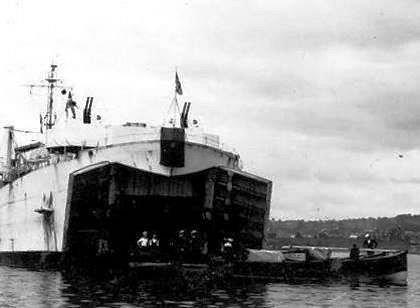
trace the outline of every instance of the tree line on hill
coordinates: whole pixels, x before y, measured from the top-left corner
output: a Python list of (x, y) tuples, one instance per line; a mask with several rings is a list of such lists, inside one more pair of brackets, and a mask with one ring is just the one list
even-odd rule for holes
[(313, 220), (309, 221), (301, 220), (281, 220), (272, 219), (268, 222), (267, 229), (267, 239), (273, 243), (277, 239), (315, 239), (322, 240), (333, 239), (360, 240), (368, 233), (380, 241), (397, 242), (403, 242), (409, 245), (415, 245), (420, 242), (420, 215), (403, 214), (394, 217), (360, 218), (337, 220)]

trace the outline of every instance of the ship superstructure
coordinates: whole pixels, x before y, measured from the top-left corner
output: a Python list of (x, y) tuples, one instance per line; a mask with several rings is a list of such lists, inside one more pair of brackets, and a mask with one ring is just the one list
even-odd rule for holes
[[(178, 229), (197, 229), (208, 238), (209, 250), (217, 250), (221, 239), (228, 234), (248, 248), (261, 248), (263, 244), (265, 223), (269, 213), (271, 190), (271, 181), (242, 171), (239, 155), (221, 144), (218, 136), (206, 133), (199, 127), (189, 124), (188, 114), (191, 104), (185, 102), (183, 110), (166, 125), (157, 127), (141, 123), (127, 123), (123, 125), (104, 125), (100, 119), (92, 119), (91, 111), (93, 98), (87, 97), (82, 120), (76, 117), (72, 95), (73, 88), (63, 86), (61, 80), (56, 77), (57, 65), (52, 65), (44, 86), (49, 90), (46, 113), (40, 117), (41, 133), (38, 141), (16, 146), (13, 141), (17, 130), (11, 126), (6, 127), (5, 158), (1, 172), (2, 184), (0, 191), (0, 263), (28, 265), (50, 261), (61, 262), (65, 257), (91, 260), (97, 254), (98, 244), (105, 240), (115, 254), (125, 256), (142, 230), (152, 230), (160, 235), (163, 248)], [(68, 120), (58, 125), (54, 110), (54, 93), (55, 89), (68, 98), (65, 107)], [(179, 78), (176, 74), (175, 99), (180, 87)]]

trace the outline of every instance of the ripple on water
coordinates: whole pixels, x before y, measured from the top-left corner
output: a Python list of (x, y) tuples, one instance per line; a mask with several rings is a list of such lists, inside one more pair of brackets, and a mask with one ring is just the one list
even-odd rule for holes
[(409, 255), (409, 267), (408, 286), (389, 286), (371, 285), (354, 282), (341, 283), (333, 282), (292, 284), (280, 283), (266, 283), (233, 282), (217, 288), (187, 290), (180, 288), (171, 289), (162, 282), (141, 281), (134, 285), (116, 285), (105, 281), (89, 280), (84, 278), (70, 279), (58, 272), (50, 272), (34, 271), (4, 267), (0, 267), (0, 307), (152, 307), (158, 304), (173, 307), (192, 307), (196, 306), (219, 307), (275, 307), (282, 306), (347, 307), (403, 307), (407, 306), (420, 307), (420, 256)]

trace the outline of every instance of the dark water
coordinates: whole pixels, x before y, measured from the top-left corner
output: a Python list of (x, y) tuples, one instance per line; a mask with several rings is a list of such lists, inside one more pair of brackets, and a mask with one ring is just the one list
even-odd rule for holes
[(197, 284), (187, 285), (180, 285), (166, 281), (143, 282), (134, 284), (125, 282), (117, 283), (81, 278), (69, 278), (60, 272), (44, 272), (4, 267), (0, 267), (0, 307), (153, 307), (157, 306), (178, 307), (193, 307), (197, 306), (214, 307), (300, 307), (304, 306), (321, 307), (420, 307), (420, 255), (409, 255), (409, 280), (407, 286), (383, 285), (343, 282), (303, 283), (299, 284), (273, 283), (265, 284), (261, 283), (237, 282), (217, 287)]

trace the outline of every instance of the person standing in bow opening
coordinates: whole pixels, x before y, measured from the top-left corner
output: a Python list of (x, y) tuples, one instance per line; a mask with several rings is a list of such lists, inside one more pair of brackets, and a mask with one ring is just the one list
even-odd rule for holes
[(149, 243), (150, 245), (150, 247), (155, 248), (159, 248), (160, 242), (158, 237), (156, 233), (153, 233)]
[(141, 250), (148, 250), (148, 249), (150, 246), (150, 241), (148, 237), (148, 232), (143, 230), (142, 235), (137, 241), (137, 245), (140, 249)]
[(160, 246), (160, 242), (159, 238), (156, 233), (152, 233), (152, 236), (150, 240), (149, 239), (150, 253), (154, 260), (160, 260), (161, 256)]
[(222, 249), (222, 253), (224, 257), (227, 262), (231, 262), (234, 258), (234, 248), (233, 246), (234, 242), (233, 238), (229, 237), (225, 237), (223, 240)]
[(196, 230), (192, 230), (190, 236), (189, 246), (190, 254), (190, 258), (193, 263), (201, 262), (202, 258), (202, 240), (200, 235), (198, 231)]
[(177, 237), (175, 241), (176, 259), (180, 262), (182, 263), (186, 258), (188, 254), (189, 241), (185, 232), (185, 230), (180, 230), (177, 235)]

